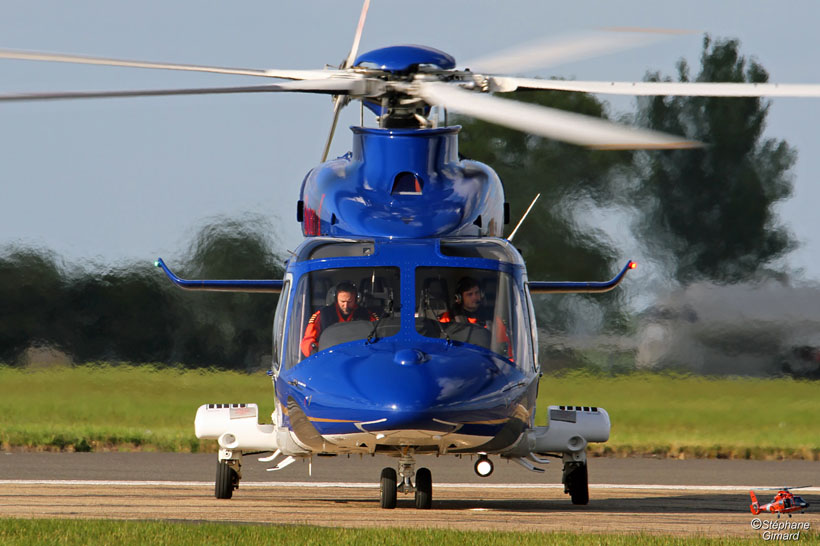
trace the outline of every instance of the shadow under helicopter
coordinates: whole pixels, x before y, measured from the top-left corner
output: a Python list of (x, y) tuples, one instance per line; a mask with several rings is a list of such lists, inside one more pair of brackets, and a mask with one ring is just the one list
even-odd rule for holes
[[(609, 514), (627, 513), (648, 514), (701, 514), (705, 512), (732, 514), (749, 513), (749, 503), (748, 494), (740, 491), (729, 494), (696, 494), (652, 496), (645, 493), (636, 491), (640, 496), (629, 497), (617, 496), (596, 499), (593, 488), (589, 505), (571, 505), (568, 497), (542, 500), (521, 498), (513, 499), (458, 499), (436, 498), (434, 491), (433, 510), (463, 511), (470, 510), (516, 513), (549, 512), (561, 513), (574, 512)], [(359, 503), (378, 504), (379, 499), (375, 497), (371, 499), (343, 500), (327, 497), (326, 502), (348, 504)], [(412, 496), (404, 497), (400, 495), (397, 500), (397, 509), (414, 508), (414, 500)], [(811, 500), (807, 498), (808, 503), (812, 504)]]

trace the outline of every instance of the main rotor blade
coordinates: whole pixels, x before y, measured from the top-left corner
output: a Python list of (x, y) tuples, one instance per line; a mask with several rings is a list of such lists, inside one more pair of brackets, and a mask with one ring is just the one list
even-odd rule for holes
[(619, 125), (600, 119), (546, 107), (484, 95), (479, 95), (439, 82), (426, 82), (419, 85), (415, 93), (431, 105), (440, 105), (450, 110), (533, 134), (597, 149), (677, 149), (701, 147), (700, 143), (659, 132)]
[(680, 31), (653, 29), (603, 29), (610, 32), (583, 33), (556, 39), (542, 40), (464, 63), (463, 66), (468, 67), (474, 72), (489, 73), (510, 73), (521, 72), (594, 57), (640, 46), (644, 46), (659, 40), (663, 35), (680, 34), (686, 31)]
[(559, 90), (603, 94), (646, 96), (700, 96), (723, 97), (820, 97), (820, 84), (737, 83), (723, 82), (617, 82), (550, 80), (510, 77), (493, 77), (494, 89), (501, 92), (513, 91), (518, 88)]
[[(362, 34), (367, 12), (370, 4), (370, 0), (364, 0), (352, 46), (348, 56), (339, 68), (342, 70), (349, 68), (355, 60)], [(329, 153), (341, 109), (347, 104), (346, 99), (336, 94), (333, 98), (333, 115), (330, 129), (321, 157), (321, 162), (325, 162)]]
[(257, 69), (218, 67), (130, 60), (41, 52), (0, 49), (0, 58), (22, 60), (59, 62), (66, 63), (142, 68), (215, 73), (267, 77), (296, 80), (329, 78), (339, 71), (331, 70), (307, 70)]
[(351, 67), (356, 58), (366, 18), (367, 12), (369, 8), (370, 0), (364, 0), (362, 9), (355, 34), (352, 46), (348, 56), (340, 68), (345, 69)]
[(356, 80), (336, 79), (338, 80), (307, 80), (255, 86), (221, 87), (176, 89), (127, 90), (119, 91), (59, 92), (12, 94), (0, 95), (0, 102), (72, 99), (137, 97), (160, 96), (247, 93), (282, 92), (300, 92), (338, 95), (347, 93), (358, 88), (360, 82)]

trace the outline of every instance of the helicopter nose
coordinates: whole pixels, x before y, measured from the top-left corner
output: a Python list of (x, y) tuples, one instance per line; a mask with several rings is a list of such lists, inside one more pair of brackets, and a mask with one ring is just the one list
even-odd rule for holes
[[(351, 389), (366, 401), (364, 405), (368, 407), (370, 425), (359, 425), (364, 431), (375, 432), (382, 430), (411, 429), (449, 431), (475, 413), (476, 402), (480, 397), (486, 404), (489, 393), (500, 391), (494, 380), (500, 374), (497, 366), (490, 358), (476, 358), (475, 354), (466, 353), (449, 355), (433, 354), (415, 348), (398, 350), (392, 355), (391, 362), (385, 362), (383, 358), (366, 359), (351, 366), (348, 373)], [(489, 404), (497, 408), (503, 404)]]
[(409, 426), (413, 423), (435, 419), (450, 419), (476, 408), (503, 408), (506, 404), (494, 398), (506, 396), (503, 387), (514, 381), (510, 375), (514, 370), (499, 359), (477, 350), (454, 347), (385, 347), (371, 346), (368, 350), (361, 349), (342, 355), (340, 351), (315, 360), (300, 373), (302, 383), (308, 385), (313, 394), (311, 404), (311, 412), (326, 411), (328, 415), (354, 414), (363, 421), (386, 419), (395, 426)]
[[(466, 356), (431, 354), (416, 348), (398, 350), (391, 355), (378, 355), (357, 361), (347, 368), (347, 377), (352, 390), (365, 399), (372, 409), (390, 412), (394, 414), (404, 412), (415, 413), (441, 409), (440, 406), (464, 403), (483, 390), (497, 373), (497, 368), (491, 361), (473, 358), (465, 362)], [(392, 362), (384, 362), (388, 356)]]

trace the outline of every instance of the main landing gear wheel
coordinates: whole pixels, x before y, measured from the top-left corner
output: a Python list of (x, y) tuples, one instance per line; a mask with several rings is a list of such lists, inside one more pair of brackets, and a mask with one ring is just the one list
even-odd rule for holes
[(588, 476), (587, 465), (584, 463), (566, 463), (564, 467), (564, 487), (565, 493), (569, 493), (573, 505), (587, 505), (589, 501)]
[(219, 461), (217, 467), (215, 485), (215, 496), (219, 499), (231, 499), (232, 495), (234, 489), (238, 489), (239, 481), (239, 477), (236, 471), (224, 461)]
[(420, 468), (416, 471), (415, 478), (416, 482), (415, 487), (415, 505), (417, 509), (430, 509), (432, 504), (432, 482), (431, 471), (427, 468)]
[(387, 467), (381, 471), (380, 486), (380, 490), (381, 508), (386, 509), (391, 509), (395, 508), (397, 499), (397, 474), (395, 469)]

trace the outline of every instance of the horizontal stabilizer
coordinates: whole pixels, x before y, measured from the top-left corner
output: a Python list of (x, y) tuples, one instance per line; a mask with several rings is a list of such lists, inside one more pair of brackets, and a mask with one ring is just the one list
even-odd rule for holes
[(528, 287), (531, 294), (566, 293), (587, 293), (606, 292), (615, 288), (623, 279), (628, 271), (637, 267), (635, 262), (629, 261), (619, 273), (612, 279), (608, 281), (598, 282), (555, 281), (532, 281), (528, 282)]
[(179, 287), (186, 290), (205, 291), (255, 293), (281, 293), (283, 282), (282, 280), (192, 280), (182, 279), (175, 275), (168, 267), (160, 257), (154, 264), (163, 270), (168, 278)]

